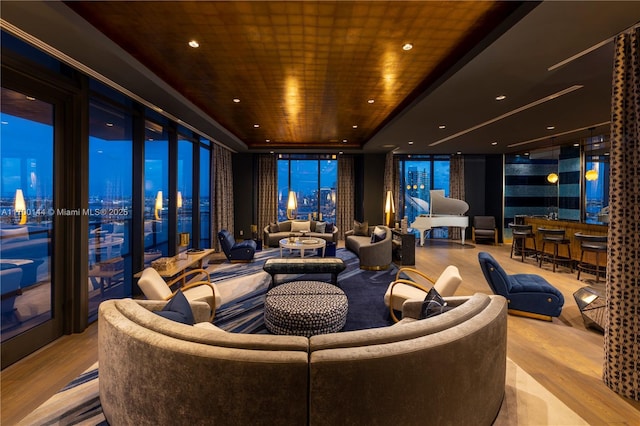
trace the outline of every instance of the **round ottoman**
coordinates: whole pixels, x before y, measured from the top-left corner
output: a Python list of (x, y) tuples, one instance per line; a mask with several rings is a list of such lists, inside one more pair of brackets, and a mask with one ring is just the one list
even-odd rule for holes
[(297, 335), (309, 337), (313, 335), (330, 333), (340, 331), (345, 325), (348, 308), (347, 298), (343, 291), (334, 285), (323, 282), (313, 281), (295, 281), (276, 286), (266, 294), (264, 318), (267, 329), (274, 334)]

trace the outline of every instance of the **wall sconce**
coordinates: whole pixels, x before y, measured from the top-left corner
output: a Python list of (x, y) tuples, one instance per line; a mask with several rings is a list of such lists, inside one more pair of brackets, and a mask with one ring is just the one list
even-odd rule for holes
[(550, 173), (549, 175), (548, 173), (547, 180), (548, 182), (554, 184), (558, 182), (559, 178), (559, 176), (555, 173)]
[(14, 209), (15, 213), (20, 215), (20, 219), (18, 223), (22, 225), (26, 223), (27, 221), (26, 209), (26, 205), (22, 190), (18, 188), (16, 191)]
[(291, 220), (295, 218), (296, 217), (297, 203), (297, 199), (296, 194), (293, 190), (289, 192), (287, 207), (287, 219)]
[(598, 174), (597, 170), (593, 169), (589, 169), (585, 174), (585, 177), (587, 181), (594, 181), (598, 179)]
[(159, 212), (162, 210), (163, 206), (163, 195), (162, 191), (158, 191), (156, 198), (154, 212), (155, 218), (156, 220), (160, 220)]
[(386, 195), (385, 210), (384, 209), (386, 216), (386, 225), (390, 227), (391, 227), (392, 219), (391, 217), (392, 213), (395, 213), (395, 210), (393, 198), (392, 191), (387, 191)]

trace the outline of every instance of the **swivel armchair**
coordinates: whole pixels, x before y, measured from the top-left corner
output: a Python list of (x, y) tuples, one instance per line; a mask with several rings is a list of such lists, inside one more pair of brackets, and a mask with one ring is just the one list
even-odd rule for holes
[(217, 234), (223, 251), (228, 261), (233, 263), (250, 262), (252, 261), (258, 244), (253, 240), (244, 240), (240, 242), (236, 242), (232, 234), (228, 230), (224, 229)]
[(504, 296), (508, 303), (508, 310), (510, 314), (551, 321), (553, 317), (559, 317), (564, 303), (564, 298), (561, 292), (554, 287), (541, 276), (533, 274), (518, 274), (508, 275), (495, 259), (489, 253), (479, 252), (478, 257), (481, 269), (490, 287), (495, 294)]

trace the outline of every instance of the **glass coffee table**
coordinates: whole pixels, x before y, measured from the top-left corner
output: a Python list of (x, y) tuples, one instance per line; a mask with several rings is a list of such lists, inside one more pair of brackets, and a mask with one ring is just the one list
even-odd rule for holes
[(284, 238), (279, 241), (280, 255), (282, 258), (283, 248), (287, 248), (291, 251), (292, 250), (300, 250), (301, 258), (304, 258), (304, 254), (305, 250), (309, 250), (322, 249), (322, 258), (324, 255), (326, 244), (326, 240), (319, 238), (314, 238), (296, 237), (292, 239), (288, 238)]

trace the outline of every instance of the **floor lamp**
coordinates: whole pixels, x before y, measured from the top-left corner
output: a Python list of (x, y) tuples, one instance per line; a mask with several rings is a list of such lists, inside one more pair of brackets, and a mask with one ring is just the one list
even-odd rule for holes
[(391, 228), (392, 226), (392, 214), (395, 213), (395, 210), (393, 198), (392, 191), (387, 191), (386, 195), (385, 210), (384, 209), (386, 216), (386, 225)]

